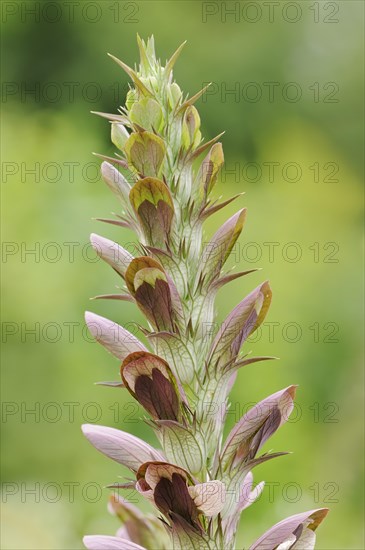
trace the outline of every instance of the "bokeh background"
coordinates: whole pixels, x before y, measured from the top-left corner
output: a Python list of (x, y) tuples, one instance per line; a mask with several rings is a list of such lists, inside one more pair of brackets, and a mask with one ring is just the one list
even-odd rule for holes
[(363, 549), (362, 322), (362, 167), (363, 3), (358, 1), (314, 2), (228, 2), (162, 1), (106, 2), (2, 2), (2, 200), (3, 261), (2, 314), (3, 327), (2, 396), (2, 549), (77, 549), (83, 533), (113, 533), (119, 524), (106, 512), (107, 484), (127, 473), (95, 451), (81, 435), (80, 424), (88, 421), (125, 428), (153, 443), (153, 437), (124, 391), (96, 386), (94, 381), (117, 378), (118, 363), (86, 335), (82, 313), (89, 308), (124, 325), (143, 319), (131, 304), (89, 301), (90, 296), (113, 291), (119, 281), (110, 269), (96, 258), (87, 245), (89, 232), (97, 232), (125, 245), (134, 239), (128, 232), (94, 221), (92, 217), (106, 217), (119, 207), (98, 176), (98, 162), (91, 151), (112, 154), (108, 122), (90, 114), (89, 110), (113, 112), (125, 101), (127, 76), (105, 55), (109, 51), (132, 65), (137, 59), (136, 32), (145, 38), (154, 33), (159, 57), (166, 60), (183, 40), (189, 41), (174, 73), (184, 91), (193, 94), (206, 82), (213, 81), (211, 92), (198, 103), (205, 135), (209, 139), (224, 129), (226, 168), (216, 189), (224, 198), (243, 191), (246, 195), (210, 220), (206, 230), (207, 239), (225, 218), (243, 204), (249, 208), (248, 220), (232, 263), (240, 269), (260, 267), (264, 270), (222, 289), (218, 302), (220, 320), (247, 292), (269, 277), (275, 294), (271, 312), (257, 339), (246, 346), (247, 351), (278, 356), (282, 360), (254, 365), (241, 372), (233, 391), (230, 425), (248, 405), (291, 383), (300, 384), (294, 418), (270, 440), (270, 449), (294, 451), (290, 455), (256, 469), (255, 481), (266, 479), (269, 485), (259, 501), (244, 514), (236, 548), (245, 548), (270, 525), (290, 514), (324, 505), (332, 511), (319, 531), (318, 549)]

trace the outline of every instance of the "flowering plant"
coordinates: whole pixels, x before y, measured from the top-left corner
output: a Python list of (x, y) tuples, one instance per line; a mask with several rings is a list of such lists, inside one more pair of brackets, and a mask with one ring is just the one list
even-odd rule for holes
[[(126, 286), (123, 292), (98, 297), (134, 302), (146, 317), (148, 328), (142, 328), (148, 347), (122, 327), (88, 311), (86, 321), (92, 336), (121, 361), (120, 381), (106, 384), (122, 387), (145, 408), (161, 448), (156, 449), (131, 434), (112, 428), (93, 425), (82, 426), (85, 436), (102, 453), (130, 469), (135, 478), (118, 487), (133, 487), (151, 503), (158, 515), (144, 515), (132, 504), (115, 495), (110, 498), (110, 510), (121, 519), (122, 525), (116, 536), (85, 536), (84, 543), (88, 549), (148, 550), (158, 549), (234, 549), (235, 535), (241, 512), (258, 498), (264, 487), (264, 481), (253, 487), (252, 471), (256, 466), (286, 453), (259, 453), (264, 444), (288, 418), (292, 410), (296, 387), (290, 386), (275, 393), (257, 404), (242, 417), (223, 441), (223, 433), (229, 394), (239, 369), (249, 364), (272, 358), (241, 355), (241, 349), (247, 338), (263, 323), (271, 302), (271, 290), (268, 282), (262, 283), (238, 304), (219, 327), (215, 329), (215, 297), (221, 287), (252, 272), (222, 273), (223, 268), (243, 228), (247, 210), (241, 209), (219, 228), (208, 243), (203, 243), (203, 225), (206, 219), (238, 197), (219, 203), (210, 198), (224, 160), (220, 136), (206, 142), (202, 140), (199, 113), (194, 105), (205, 90), (186, 98), (173, 78), (173, 67), (184, 45), (178, 49), (164, 67), (156, 58), (153, 37), (145, 43), (138, 37), (140, 68), (134, 70), (112, 56), (133, 81), (124, 106), (117, 115), (99, 113), (111, 122), (111, 139), (120, 152), (113, 158), (105, 157), (101, 169), (103, 179), (121, 202), (122, 214), (106, 222), (134, 230), (138, 239), (138, 254), (133, 256), (118, 244), (97, 235), (91, 235), (91, 242), (99, 256), (114, 269)], [(293, 516), (277, 524), (251, 545), (250, 550), (312, 549), (315, 543), (315, 530), (327, 513), (327, 509), (318, 509)]]

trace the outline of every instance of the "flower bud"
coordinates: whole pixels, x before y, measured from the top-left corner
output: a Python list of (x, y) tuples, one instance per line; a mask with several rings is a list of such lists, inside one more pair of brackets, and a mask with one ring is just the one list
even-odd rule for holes
[(199, 114), (197, 110), (194, 106), (188, 106), (185, 112), (183, 120), (182, 141), (183, 145), (185, 149), (194, 148), (199, 144), (201, 140), (200, 123), (200, 118)]
[(120, 150), (123, 150), (125, 144), (129, 137), (129, 134), (124, 126), (121, 124), (116, 123), (112, 123), (111, 128), (111, 140), (116, 147)]

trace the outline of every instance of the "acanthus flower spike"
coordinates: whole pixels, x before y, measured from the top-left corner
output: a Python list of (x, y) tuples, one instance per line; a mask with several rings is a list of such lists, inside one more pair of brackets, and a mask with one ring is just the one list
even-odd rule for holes
[[(125, 102), (117, 114), (95, 113), (110, 121), (112, 142), (117, 150), (115, 156), (96, 155), (103, 159), (101, 170), (103, 180), (119, 201), (120, 210), (110, 219), (106, 217), (96, 219), (134, 232), (137, 241), (131, 254), (128, 247), (95, 234), (91, 234), (91, 243), (99, 257), (114, 269), (120, 293), (101, 294), (95, 297), (115, 301), (122, 309), (126, 301), (140, 309), (146, 321), (139, 327), (143, 340), (109, 319), (87, 312), (86, 322), (92, 337), (119, 360), (121, 381), (101, 383), (118, 389), (116, 393), (127, 392), (145, 409), (144, 420), (154, 432), (160, 449), (119, 429), (93, 425), (82, 426), (85, 436), (98, 451), (130, 470), (133, 479), (108, 485), (111, 490), (136, 489), (155, 512), (146, 515), (114, 493), (109, 502), (109, 511), (121, 521), (115, 536), (96, 535), (83, 538), (86, 549), (95, 550), (234, 550), (240, 516), (259, 497), (265, 486), (264, 482), (253, 485), (253, 468), (289, 452), (261, 452), (262, 447), (288, 419), (293, 409), (296, 386), (291, 385), (262, 400), (244, 414), (227, 435), (223, 437), (229, 406), (229, 396), (239, 369), (274, 357), (250, 355), (249, 338), (264, 322), (271, 303), (272, 291), (268, 281), (261, 283), (236, 305), (219, 326), (216, 321), (216, 295), (224, 285), (259, 270), (224, 271), (246, 221), (246, 209), (242, 207), (215, 231), (210, 239), (205, 239), (205, 220), (244, 194), (221, 201), (213, 196), (224, 161), (221, 133), (211, 140), (204, 140), (197, 105), (206, 88), (190, 96), (183, 93), (173, 76), (173, 69), (185, 43), (177, 49), (165, 66), (156, 58), (153, 36), (146, 41), (137, 36), (141, 64), (133, 69), (115, 57), (111, 56), (132, 80)], [(316, 529), (327, 514), (327, 509), (319, 509), (292, 516), (273, 526), (251, 546), (250, 550), (309, 550), (314, 548)]]

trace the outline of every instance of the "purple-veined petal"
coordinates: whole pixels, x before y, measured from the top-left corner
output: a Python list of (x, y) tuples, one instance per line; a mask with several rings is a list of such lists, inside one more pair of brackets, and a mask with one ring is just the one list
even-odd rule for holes
[(253, 488), (253, 476), (252, 472), (248, 472), (240, 488), (240, 492), (238, 498), (238, 502), (234, 502), (234, 512), (224, 518), (223, 517), (222, 525), (226, 540), (229, 542), (235, 534), (238, 522), (240, 518), (241, 512), (247, 508), (259, 498), (264, 488), (265, 482), (262, 481)]
[(122, 538), (126, 540), (130, 540), (129, 537), (127, 529), (125, 526), (123, 526), (119, 528), (116, 533), (116, 536)]
[(129, 206), (129, 195), (131, 187), (127, 180), (124, 177), (113, 165), (108, 162), (104, 161), (101, 166), (101, 174), (105, 182), (109, 187), (118, 197), (121, 201), (124, 207)]
[(246, 216), (246, 209), (242, 209), (234, 215), (221, 226), (206, 246), (203, 252), (203, 266), (201, 270), (201, 275), (203, 275), (206, 282), (214, 280), (219, 274), (242, 230)]
[(214, 480), (195, 485), (188, 488), (189, 493), (198, 509), (205, 515), (209, 517), (216, 515), (223, 509), (225, 502), (225, 486), (220, 480)]
[(254, 290), (237, 305), (223, 322), (212, 344), (209, 359), (211, 364), (218, 366), (227, 364), (238, 354), (243, 343), (260, 325), (263, 321), (267, 313), (271, 300), (271, 290), (268, 282), (264, 282)]
[(239, 513), (241, 512), (255, 502), (260, 496), (265, 486), (265, 482), (263, 481), (259, 483), (253, 488), (253, 475), (251, 470), (246, 476), (241, 486), (239, 500), (237, 504), (237, 509)]
[(316, 539), (316, 535), (314, 531), (310, 529), (306, 528), (304, 528), (300, 536), (295, 543), (291, 548), (293, 550), (314, 550), (315, 546)]
[(116, 243), (108, 239), (95, 234), (90, 234), (90, 241), (94, 249), (100, 258), (101, 258), (123, 277), (129, 264), (133, 260), (133, 256), (125, 249)]
[(94, 447), (102, 453), (110, 458), (136, 472), (143, 463), (151, 461), (163, 461), (164, 457), (161, 453), (145, 442), (137, 437), (130, 434), (114, 428), (107, 427), (90, 424), (83, 424), (82, 429), (83, 433)]
[(291, 386), (268, 397), (256, 405), (245, 414), (234, 427), (231, 431), (228, 436), (221, 455), (223, 468), (233, 461), (235, 461), (245, 458), (245, 452), (250, 452), (249, 444), (251, 440), (255, 435), (259, 434), (259, 440), (255, 442), (255, 454), (265, 442), (281, 425), (287, 421), (294, 405), (293, 400), (297, 386)]
[(265, 533), (251, 546), (249, 550), (273, 550), (281, 544), (286, 542), (289, 538), (291, 541), (291, 537), (299, 526), (303, 525), (303, 527), (314, 531), (327, 515), (329, 509), (323, 508), (294, 515), (282, 520), (271, 528)]
[(85, 536), (83, 539), (84, 546), (89, 550), (146, 550), (145, 548), (128, 540), (122, 538), (111, 536), (93, 535), (95, 536)]
[(278, 457), (284, 456), (289, 453), (283, 452), (278, 452), (276, 453), (266, 453), (257, 458), (250, 459), (247, 462), (239, 461), (235, 468), (223, 472), (222, 480), (225, 484), (226, 488), (226, 502), (221, 514), (224, 521), (226, 518), (229, 523), (229, 518), (233, 518), (237, 517), (237, 506), (239, 505), (242, 494), (242, 486), (248, 473), (257, 466)]
[[(261, 495), (263, 491), (265, 486), (265, 482), (261, 480), (252, 490), (252, 483), (249, 491), (243, 488), (240, 499), (239, 504), (239, 510), (240, 512), (244, 510), (253, 504)], [(246, 477), (252, 476), (251, 471)]]
[(121, 360), (124, 360), (130, 353), (138, 351), (148, 351), (145, 347), (138, 339), (125, 329), (112, 321), (91, 312), (85, 312), (85, 318), (87, 326), (92, 336), (111, 353)]

